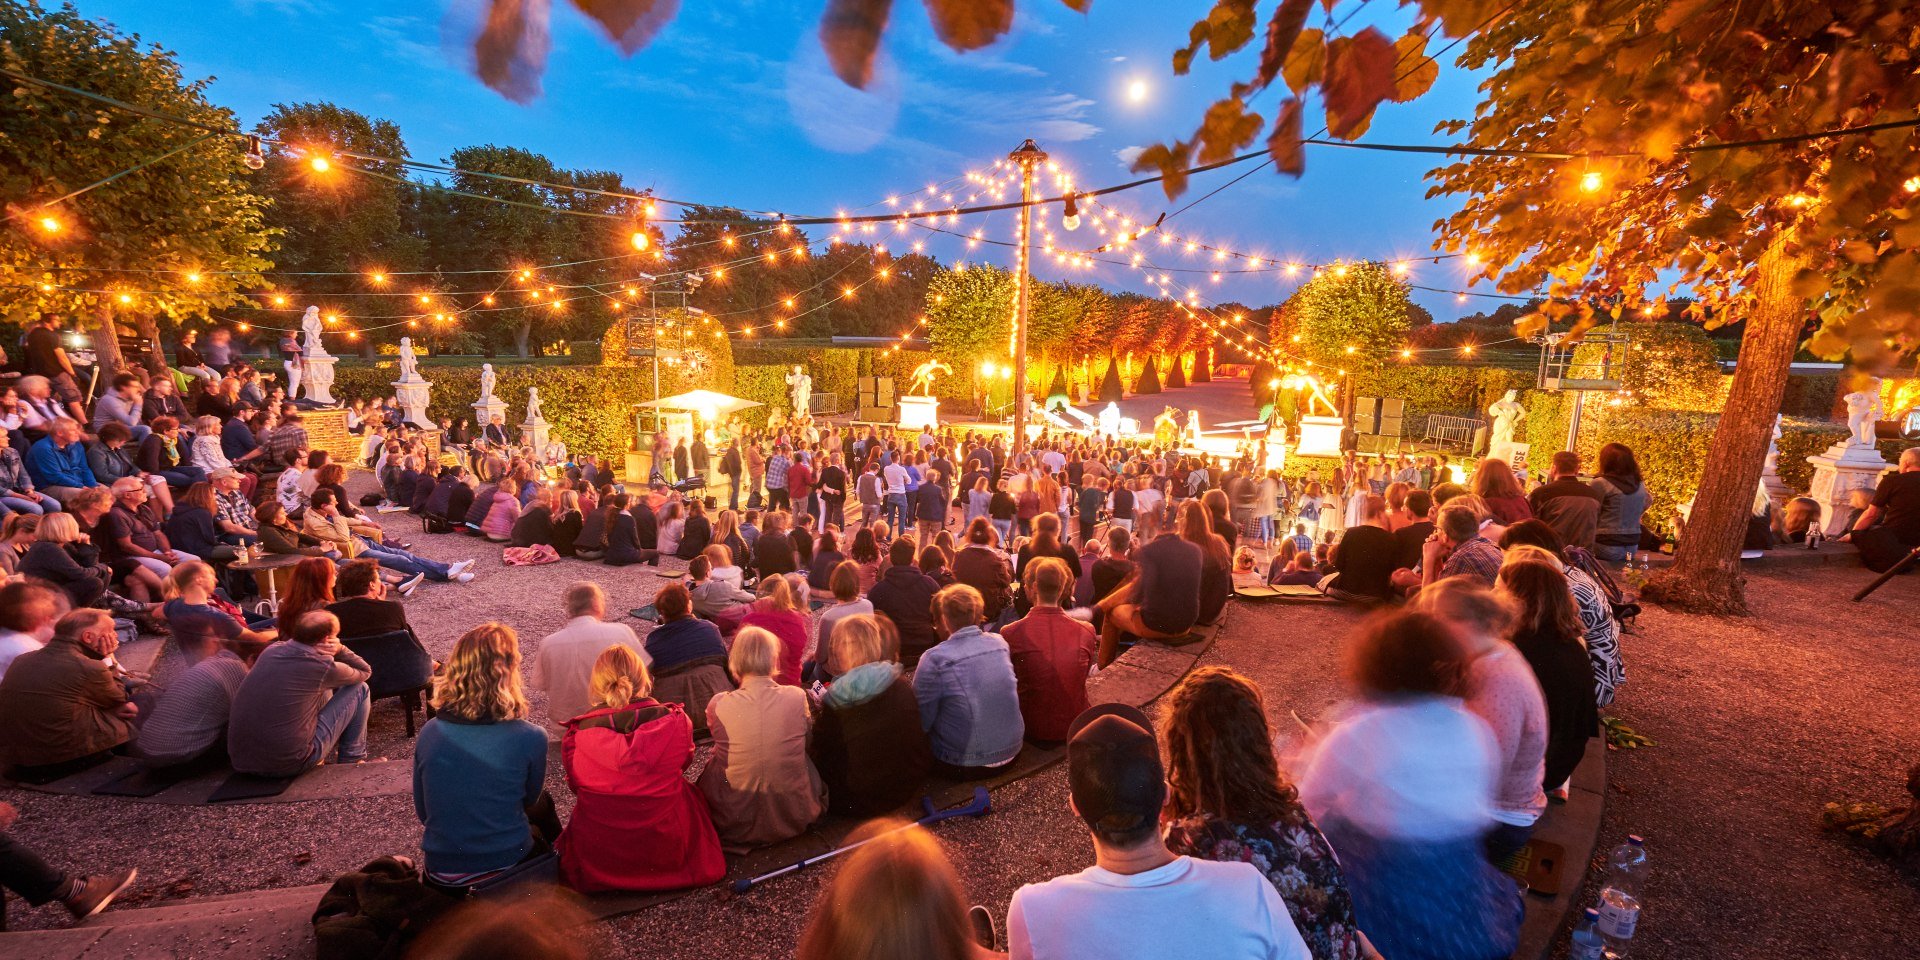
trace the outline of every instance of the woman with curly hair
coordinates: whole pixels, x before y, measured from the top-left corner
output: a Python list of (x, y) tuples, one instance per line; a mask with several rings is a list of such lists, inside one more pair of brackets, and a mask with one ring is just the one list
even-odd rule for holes
[(547, 751), (546, 733), (526, 718), (530, 709), (522, 687), (518, 638), (510, 626), (488, 621), (463, 634), (435, 681), (432, 703), (437, 715), (421, 729), (415, 748), (413, 791), (415, 810), (424, 828), (422, 845), (427, 883), (462, 899), (473, 886), (526, 860), (547, 853), (560, 828), (551, 799), (544, 791)]
[(1364, 953), (1350, 893), (1336, 857), (1277, 764), (1261, 690), (1253, 681), (1227, 668), (1215, 666), (1194, 670), (1173, 690), (1160, 730), (1170, 790), (1163, 816), (1168, 850), (1206, 860), (1251, 862), (1262, 870), (1280, 895), (1315, 960), (1354, 960)]

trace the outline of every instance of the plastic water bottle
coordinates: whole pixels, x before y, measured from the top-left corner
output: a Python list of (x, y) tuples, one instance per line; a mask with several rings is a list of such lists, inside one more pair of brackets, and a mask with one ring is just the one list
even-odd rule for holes
[(1599, 910), (1589, 908), (1584, 911), (1584, 917), (1573, 933), (1567, 960), (1606, 960), (1606, 941), (1597, 928), (1600, 919)]
[(1647, 869), (1647, 856), (1642, 838), (1631, 834), (1625, 843), (1615, 848), (1609, 858), (1608, 878), (1600, 893), (1597, 928), (1606, 943), (1606, 956), (1612, 960), (1625, 957), (1639, 920), (1641, 905), (1641, 885)]

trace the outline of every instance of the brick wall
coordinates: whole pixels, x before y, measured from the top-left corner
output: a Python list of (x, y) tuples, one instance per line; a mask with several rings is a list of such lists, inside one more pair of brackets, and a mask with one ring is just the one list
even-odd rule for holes
[[(359, 467), (363, 437), (349, 433), (346, 426), (346, 414), (344, 409), (311, 409), (302, 412), (302, 424), (307, 430), (311, 449), (326, 450), (333, 461)], [(438, 463), (442, 452), (441, 431), (435, 429), (422, 432), (421, 436), (427, 446), (428, 463)]]

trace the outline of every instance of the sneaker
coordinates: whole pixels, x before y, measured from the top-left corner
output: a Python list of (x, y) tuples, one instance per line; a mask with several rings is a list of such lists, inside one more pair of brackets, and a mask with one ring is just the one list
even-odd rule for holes
[(129, 869), (115, 874), (80, 878), (76, 882), (76, 890), (62, 901), (77, 923), (93, 916), (105, 909), (117, 896), (128, 888), (137, 876), (137, 870)]
[[(453, 563), (449, 568), (449, 576), (457, 579), (468, 572), (475, 563), (473, 559), (469, 559)], [(466, 579), (472, 579), (469, 575)], [(467, 582), (463, 580), (460, 582)]]
[(463, 584), (471, 582), (474, 578), (474, 574), (467, 572), (462, 572), (453, 578), (455, 582)]
[(983, 906), (974, 905), (969, 908), (968, 917), (973, 937), (977, 945), (983, 949), (991, 951), (995, 949), (998, 937), (994, 920), (989, 910)]
[(396, 589), (399, 594), (403, 597), (410, 597), (417, 587), (424, 581), (425, 577), (424, 573), (417, 573), (412, 577), (399, 584)]

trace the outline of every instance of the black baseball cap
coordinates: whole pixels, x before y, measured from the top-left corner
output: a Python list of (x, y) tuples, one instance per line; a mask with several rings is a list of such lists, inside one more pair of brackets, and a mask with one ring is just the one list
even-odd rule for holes
[(1089, 827), (1121, 834), (1156, 822), (1166, 799), (1166, 786), (1159, 748), (1150, 719), (1138, 708), (1115, 702), (1091, 707), (1076, 718), (1069, 728), (1068, 749), (1070, 790), (1076, 810)]

